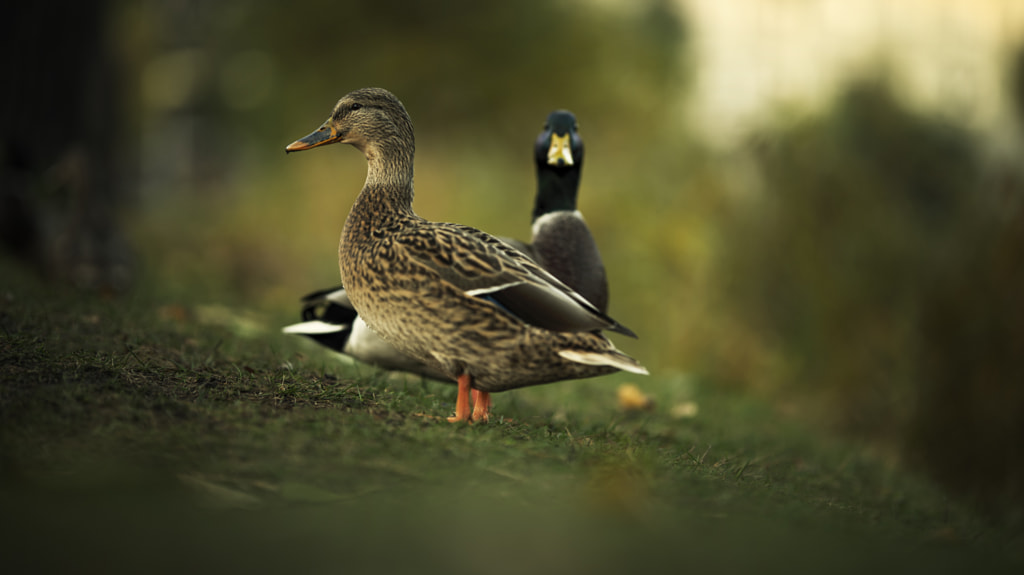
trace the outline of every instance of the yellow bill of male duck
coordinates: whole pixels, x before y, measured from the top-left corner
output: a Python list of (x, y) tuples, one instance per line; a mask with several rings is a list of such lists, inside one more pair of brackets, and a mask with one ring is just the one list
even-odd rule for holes
[(633, 358), (618, 350), (600, 331), (610, 331), (636, 337), (633, 332), (595, 307), (592, 303), (506, 242), (469, 226), (428, 221), (417, 215), (412, 208), (415, 141), (412, 121), (402, 103), (388, 90), (364, 87), (340, 98), (326, 121), (317, 130), (285, 147), (289, 153), (336, 143), (350, 144), (364, 154), (368, 165), (366, 179), (344, 223), (339, 250), (340, 276), (351, 304), (368, 327), (401, 352), (437, 370), (458, 384), (455, 414), (449, 421), (488, 421), (492, 393), (564, 380), (592, 377), (622, 370), (647, 375), (647, 370)]

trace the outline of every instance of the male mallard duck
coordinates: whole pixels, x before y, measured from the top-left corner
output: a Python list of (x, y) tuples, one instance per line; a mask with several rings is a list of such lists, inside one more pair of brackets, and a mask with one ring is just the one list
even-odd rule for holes
[[(602, 312), (607, 312), (608, 292), (606, 275), (598, 248), (576, 205), (583, 155), (583, 143), (579, 135), (575, 116), (567, 110), (557, 110), (550, 114), (535, 144), (535, 161), (537, 177), (537, 188), (532, 218), (532, 245), (508, 238), (500, 238), (527, 254), (549, 272), (582, 295)], [(358, 316), (342, 286), (312, 292), (303, 297), (302, 322), (284, 327), (282, 332), (304, 335), (325, 346), (359, 360), (385, 369), (406, 371), (441, 380), (447, 379), (443, 374), (403, 354), (375, 334)]]
[[(458, 381), (456, 413), (449, 421), (488, 420), (490, 393), (567, 379), (590, 377), (625, 370), (646, 375), (647, 371), (637, 361), (621, 352), (599, 332), (606, 329), (635, 337), (634, 333), (597, 309), (588, 301), (510, 245), (477, 229), (457, 224), (430, 222), (416, 215), (412, 208), (415, 141), (411, 119), (400, 101), (388, 91), (374, 87), (353, 91), (338, 102), (329, 118), (314, 132), (286, 147), (289, 153), (338, 142), (350, 144), (363, 152), (368, 162), (367, 178), (345, 222), (339, 250), (340, 277), (355, 310), (375, 332), (404, 353)], [(474, 397), (473, 412), (468, 408), (471, 391)]]
[(580, 294), (602, 312), (608, 312), (608, 288), (605, 270), (599, 251), (591, 233), (577, 208), (577, 196), (584, 154), (583, 143), (577, 132), (578, 128), (575, 116), (567, 110), (557, 110), (549, 115), (544, 130), (538, 138), (535, 147), (535, 163), (537, 167), (538, 191), (533, 212), (531, 253), (534, 260)]

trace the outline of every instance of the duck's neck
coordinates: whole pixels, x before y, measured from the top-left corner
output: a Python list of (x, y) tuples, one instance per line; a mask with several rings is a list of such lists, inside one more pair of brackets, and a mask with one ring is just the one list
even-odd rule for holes
[(535, 204), (532, 216), (534, 220), (548, 213), (565, 210), (576, 210), (577, 204), (577, 195), (580, 177), (579, 169), (575, 167), (564, 169), (554, 169), (547, 167), (542, 167), (537, 170), (538, 190), (535, 200)]
[(390, 226), (396, 219), (415, 215), (412, 209), (413, 193), (413, 168), (414, 146), (388, 146), (386, 141), (371, 147), (361, 148), (368, 162), (368, 169), (366, 181), (347, 218), (343, 234), (344, 241), (359, 242), (371, 237), (383, 227)]
[(362, 149), (368, 163), (368, 170), (363, 195), (369, 190), (373, 191), (371, 200), (397, 211), (410, 211), (413, 198), (413, 179), (415, 146), (413, 142), (403, 143), (397, 138), (390, 138)]
[(371, 146), (360, 147), (368, 162), (367, 177), (363, 188), (352, 210), (368, 210), (381, 215), (392, 213), (412, 213), (413, 185), (414, 145), (410, 143), (404, 145), (396, 141), (384, 140)]

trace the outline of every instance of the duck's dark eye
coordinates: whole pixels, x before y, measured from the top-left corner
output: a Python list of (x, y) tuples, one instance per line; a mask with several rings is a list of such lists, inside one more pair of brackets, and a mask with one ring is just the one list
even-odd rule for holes
[(363, 108), (362, 104), (358, 103), (354, 103), (350, 105), (350, 110), (353, 111)]

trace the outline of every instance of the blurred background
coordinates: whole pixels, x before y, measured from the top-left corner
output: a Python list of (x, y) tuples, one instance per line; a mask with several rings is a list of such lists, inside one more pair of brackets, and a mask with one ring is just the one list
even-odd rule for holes
[(285, 157), (284, 146), (319, 126), (340, 96), (360, 86), (385, 86), (403, 100), (417, 128), (416, 209), (425, 218), (470, 224), (496, 234), (528, 238), (534, 187), (532, 145), (551, 109), (575, 111), (587, 151), (579, 203), (604, 253), (612, 290), (611, 314), (642, 336), (617, 344), (652, 368), (651, 386), (672, 377), (763, 396), (788, 415), (870, 443), (882, 454), (929, 474), (948, 489), (1004, 515), (1024, 501), (1024, 5), (1015, 0), (733, 0), (523, 0), (518, 3), (294, 0), (275, 4), (242, 0), (88, 0), (58, 11), (18, 4), (0, 26), (4, 69), (0, 234), (7, 249), (48, 277), (118, 298), (144, 294), (162, 301), (217, 302), (255, 311), (271, 328), (297, 318), (300, 295), (338, 282), (337, 245), (342, 223), (365, 177), (365, 159), (343, 146)]

